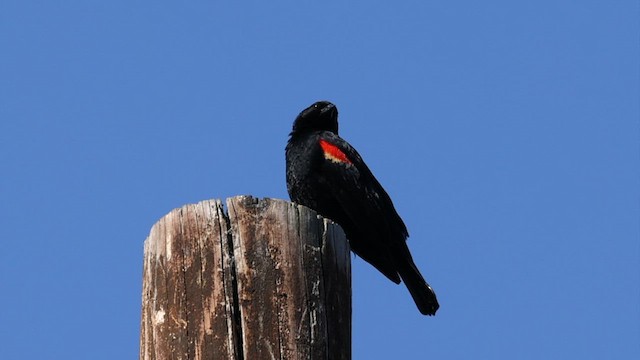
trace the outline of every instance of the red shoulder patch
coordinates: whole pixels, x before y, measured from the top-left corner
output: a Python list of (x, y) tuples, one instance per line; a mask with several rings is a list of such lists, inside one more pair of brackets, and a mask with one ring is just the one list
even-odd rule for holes
[(335, 145), (323, 139), (320, 139), (319, 143), (323, 151), (325, 159), (338, 163), (341, 163), (352, 164), (352, 163), (341, 149)]

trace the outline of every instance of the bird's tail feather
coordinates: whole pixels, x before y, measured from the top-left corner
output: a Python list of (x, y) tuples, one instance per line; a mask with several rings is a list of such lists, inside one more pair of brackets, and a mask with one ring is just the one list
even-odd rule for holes
[(434, 291), (424, 279), (411, 259), (408, 259), (404, 266), (401, 267), (399, 272), (402, 279), (410, 293), (420, 312), (425, 315), (434, 315), (438, 309), (439, 305)]

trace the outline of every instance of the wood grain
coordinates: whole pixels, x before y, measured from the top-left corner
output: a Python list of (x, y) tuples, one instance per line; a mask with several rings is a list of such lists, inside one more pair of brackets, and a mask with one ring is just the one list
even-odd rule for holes
[(311, 209), (284, 201), (241, 196), (227, 199), (229, 215), (224, 214), (221, 200), (209, 200), (173, 210), (154, 225), (145, 243), (144, 259), (142, 316), (139, 359), (351, 359), (351, 309), (350, 258), (348, 244), (340, 227), (319, 217)]

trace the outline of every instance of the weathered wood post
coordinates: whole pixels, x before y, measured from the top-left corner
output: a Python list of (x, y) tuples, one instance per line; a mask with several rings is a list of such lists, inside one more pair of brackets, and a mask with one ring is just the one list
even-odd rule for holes
[(210, 200), (173, 210), (154, 225), (145, 243), (141, 332), (140, 341), (140, 359), (232, 359), (236, 360), (285, 359), (351, 359), (351, 308), (350, 253), (344, 234), (339, 226), (321, 218), (312, 210), (286, 201), (239, 196), (227, 200), (228, 216), (224, 212), (221, 200)]

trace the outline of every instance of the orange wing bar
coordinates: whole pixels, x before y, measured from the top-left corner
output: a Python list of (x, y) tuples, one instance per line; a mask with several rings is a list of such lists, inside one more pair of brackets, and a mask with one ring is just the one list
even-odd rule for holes
[(325, 158), (334, 162), (341, 163), (352, 164), (352, 163), (343, 151), (335, 145), (325, 140), (320, 139), (319, 143), (324, 153)]

